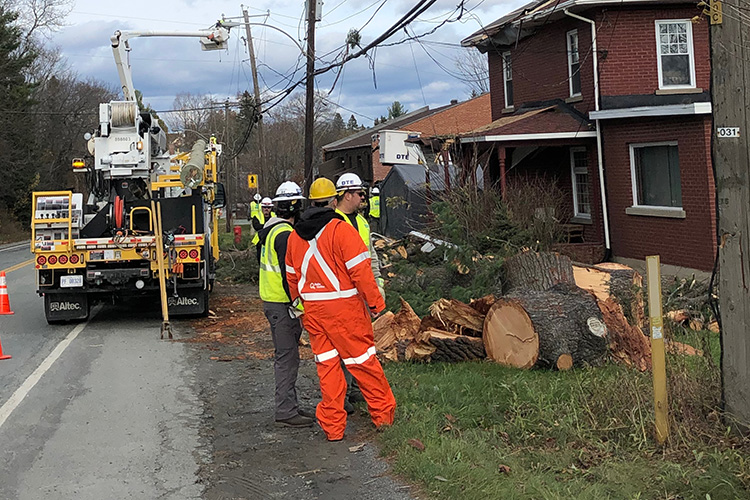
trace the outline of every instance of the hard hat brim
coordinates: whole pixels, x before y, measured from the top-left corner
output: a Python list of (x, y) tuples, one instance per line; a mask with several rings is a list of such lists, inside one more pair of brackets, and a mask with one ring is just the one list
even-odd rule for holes
[(304, 200), (305, 198), (304, 196), (300, 195), (295, 195), (291, 196), (278, 196), (272, 199), (272, 202), (288, 201), (299, 200)]

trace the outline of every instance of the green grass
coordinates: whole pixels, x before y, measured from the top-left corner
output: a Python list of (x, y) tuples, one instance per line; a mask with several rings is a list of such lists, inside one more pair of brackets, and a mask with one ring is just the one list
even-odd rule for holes
[[(563, 373), (539, 370), (521, 371), (486, 362), (451, 364), (387, 364), (386, 372), (399, 404), (395, 425), (380, 435), (384, 454), (391, 456), (396, 472), (420, 484), (429, 498), (450, 499), (625, 499), (680, 498), (721, 499), (750, 498), (750, 456), (746, 442), (729, 434), (712, 409), (718, 402), (715, 385), (717, 373), (706, 358), (669, 356), (672, 440), (665, 448), (657, 446), (651, 436), (653, 427), (651, 375), (613, 364)], [(426, 447), (421, 452), (407, 442), (418, 438)], [(499, 472), (500, 465), (509, 466), (510, 472)]]
[(240, 225), (242, 232), (241, 239), (239, 244), (235, 244), (233, 231), (225, 232), (223, 223), (219, 229), (219, 247), (221, 251), (238, 250), (245, 250), (249, 248), (252, 237), (251, 235), (252, 231), (251, 225)]

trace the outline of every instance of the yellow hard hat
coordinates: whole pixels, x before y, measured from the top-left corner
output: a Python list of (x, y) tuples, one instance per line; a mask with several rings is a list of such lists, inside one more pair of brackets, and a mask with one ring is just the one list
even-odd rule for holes
[(331, 199), (337, 195), (335, 186), (333, 182), (325, 177), (322, 177), (317, 179), (311, 184), (309, 194), (309, 199), (314, 201), (319, 200)]

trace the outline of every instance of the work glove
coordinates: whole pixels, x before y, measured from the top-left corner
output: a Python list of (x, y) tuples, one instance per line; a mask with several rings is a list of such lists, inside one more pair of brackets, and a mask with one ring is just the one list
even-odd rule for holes
[(291, 319), (296, 319), (300, 317), (304, 314), (304, 307), (299, 297), (297, 297), (291, 304), (288, 308), (289, 315)]

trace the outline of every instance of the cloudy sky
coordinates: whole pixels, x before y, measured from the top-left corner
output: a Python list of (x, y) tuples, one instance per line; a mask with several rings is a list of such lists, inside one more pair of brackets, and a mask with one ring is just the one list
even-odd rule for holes
[[(460, 40), (524, 3), (517, 0), (466, 0), (464, 12), (460, 20), (443, 25), (421, 41), (379, 48), (368, 59), (363, 57), (346, 64), (328, 98), (347, 120), (353, 112), (361, 124), (371, 125), (374, 118), (386, 113), (386, 108), (396, 99), (411, 111), (426, 105), (435, 107), (447, 104), (453, 99), (466, 100), (469, 90), (457, 76), (454, 60), (466, 51), (459, 46)], [(207, 28), (223, 15), (228, 18), (242, 16), (241, 3), (222, 0), (130, 0), (126, 2), (105, 0), (75, 0), (64, 27), (51, 36), (50, 43), (59, 47), (71, 67), (83, 78), (93, 78), (120, 88), (109, 41), (115, 30), (188, 31)], [(243, 28), (233, 28), (227, 51), (202, 52), (197, 38), (139, 38), (131, 41), (131, 64), (135, 87), (143, 92), (145, 101), (158, 110), (171, 110), (177, 93), (208, 94), (218, 100), (253, 88)], [(260, 73), (261, 89), (268, 93), (278, 92), (304, 76), (304, 60), (297, 45), (305, 46), (304, 0), (257, 0), (248, 9), (252, 22), (271, 26), (252, 26), (252, 32)], [(317, 24), (316, 39), (318, 66), (334, 61), (340, 53), (348, 31), (353, 28), (360, 30), (364, 46), (391, 26), (416, 3), (412, 0), (328, 0), (324, 3), (322, 21)], [(410, 35), (429, 32), (446, 19), (456, 19), (459, 0), (439, 0), (409, 27)], [(336, 76), (333, 71), (319, 77), (316, 83), (318, 89), (329, 91)], [(407, 36), (402, 30), (387, 42), (395, 42)]]

